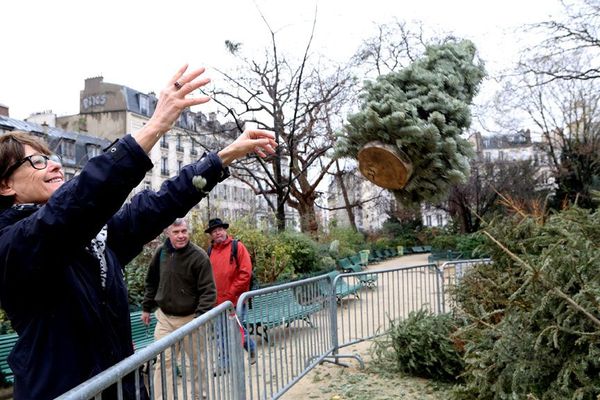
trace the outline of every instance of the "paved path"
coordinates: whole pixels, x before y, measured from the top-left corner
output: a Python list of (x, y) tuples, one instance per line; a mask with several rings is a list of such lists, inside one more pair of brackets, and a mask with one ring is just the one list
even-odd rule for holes
[[(432, 283), (436, 273), (427, 268), (412, 269), (378, 273), (377, 286), (372, 289), (362, 288), (359, 293), (359, 298), (347, 297), (337, 305), (338, 340), (340, 344), (351, 343), (388, 329), (390, 321), (407, 315), (410, 311), (420, 309), (423, 303), (435, 303), (436, 288)], [(331, 348), (331, 331), (329, 309), (325, 309), (311, 317), (316, 328), (312, 328), (299, 320), (290, 326), (273, 329), (271, 333), (273, 340), (268, 343), (263, 342), (257, 337), (258, 363), (251, 368), (250, 389), (247, 398), (256, 399), (270, 398), (271, 394), (277, 392), (304, 369), (307, 361), (312, 357), (324, 354)], [(391, 270), (398, 267), (426, 265), (428, 253), (394, 258), (368, 266), (367, 271)], [(309, 382), (305, 376), (281, 398), (295, 400), (305, 399), (304, 385)], [(340, 349), (340, 354), (350, 354), (357, 353), (365, 359), (368, 355), (369, 342), (360, 342)], [(345, 358), (343, 362), (358, 365), (358, 362)], [(348, 283), (353, 284), (354, 278), (347, 278)]]

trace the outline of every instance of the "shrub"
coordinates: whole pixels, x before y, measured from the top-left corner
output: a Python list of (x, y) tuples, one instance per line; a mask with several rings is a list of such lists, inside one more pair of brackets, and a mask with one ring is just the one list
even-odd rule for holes
[(485, 241), (484, 236), (480, 233), (475, 233), (471, 234), (457, 236), (456, 250), (462, 253), (464, 258), (476, 258), (487, 257), (487, 253), (482, 246), (484, 245)]
[(286, 279), (294, 276), (293, 266), (291, 264), (291, 257), (290, 248), (282, 241), (277, 233), (273, 232), (263, 232), (253, 227), (248, 223), (237, 222), (231, 223), (231, 227), (228, 231), (230, 235), (242, 241), (250, 253), (253, 265), (253, 269), (258, 281), (262, 284), (268, 284), (282, 279)]
[(128, 288), (128, 295), (130, 308), (133, 310), (139, 310), (144, 297), (145, 285), (145, 280), (149, 265), (156, 250), (162, 243), (162, 240), (155, 240), (145, 245), (141, 253), (133, 259), (130, 263), (125, 266), (124, 275), (126, 284)]
[(431, 244), (432, 248), (440, 251), (451, 250), (456, 251), (458, 248), (459, 237), (457, 235), (449, 234), (441, 234), (436, 236), (432, 239)]
[(457, 322), (448, 314), (434, 315), (425, 310), (411, 312), (405, 320), (392, 321), (390, 330), (383, 339), (376, 339), (371, 349), (375, 365), (391, 370), (411, 375), (443, 381), (456, 381), (463, 370), (463, 363), (461, 357), (461, 347), (453, 339), (453, 334), (457, 328)]
[(600, 211), (593, 213), (575, 207), (550, 216), (529, 216), (523, 215), (492, 221), (485, 229), (490, 236), (483, 248), (494, 259), (494, 264), (477, 266), (467, 272), (455, 291), (455, 298), (468, 323), (458, 334), (465, 343), (465, 363), (464, 384), (455, 391), (455, 399), (493, 399), (534, 398), (543, 400), (560, 399), (596, 399), (600, 394), (600, 322), (598, 318), (598, 294), (600, 290), (600, 276), (597, 271), (600, 258)]
[(0, 334), (2, 334), (13, 333), (14, 331), (10, 322), (4, 310), (0, 309)]
[(395, 247), (394, 244), (395, 242), (390, 239), (385, 237), (381, 237), (374, 241), (370, 246), (370, 250), (381, 250), (393, 247)]
[(295, 274), (304, 274), (319, 270), (320, 268), (320, 258), (318, 254), (318, 245), (309, 236), (296, 232), (286, 232), (282, 235), (278, 235), (277, 240), (281, 242), (283, 246), (285, 246), (289, 256), (289, 266), (291, 267)]
[(337, 240), (339, 241), (338, 252), (337, 258), (341, 258), (348, 257), (356, 253), (360, 250), (366, 247), (365, 237), (359, 232), (357, 232), (350, 228), (331, 227), (329, 234), (325, 239), (330, 242)]

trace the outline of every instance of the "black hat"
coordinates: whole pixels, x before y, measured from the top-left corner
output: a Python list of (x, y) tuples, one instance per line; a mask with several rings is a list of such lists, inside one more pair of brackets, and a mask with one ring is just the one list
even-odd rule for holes
[(223, 227), (224, 229), (228, 229), (229, 225), (228, 223), (224, 223), (220, 218), (216, 218), (214, 219), (210, 219), (209, 221), (208, 228), (205, 229), (204, 233), (209, 233), (214, 229), (218, 227)]

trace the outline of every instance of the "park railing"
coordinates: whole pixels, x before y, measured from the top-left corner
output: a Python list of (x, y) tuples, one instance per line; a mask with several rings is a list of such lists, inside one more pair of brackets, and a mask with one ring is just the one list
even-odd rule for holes
[(58, 398), (62, 400), (100, 399), (104, 398), (119, 399), (146, 399), (148, 394), (151, 399), (196, 399), (200, 398), (223, 399), (244, 399), (243, 395), (239, 391), (243, 386), (242, 377), (236, 373), (227, 373), (241, 370), (243, 353), (240, 331), (231, 302), (225, 302), (168, 335), (158, 340), (87, 381), (81, 384)]
[[(386, 334), (393, 322), (406, 317), (410, 312), (426, 309), (435, 314), (444, 313), (451, 307), (447, 289), (458, 281), (466, 269), (475, 264), (490, 261), (486, 259), (453, 261), (439, 266), (431, 264), (347, 273), (332, 272), (328, 274), (244, 293), (240, 298), (235, 313), (228, 302), (195, 319), (173, 333), (155, 342), (64, 395), (60, 399), (102, 399), (107, 390), (123, 391), (124, 379), (145, 383), (150, 399), (160, 399), (165, 390), (172, 390), (174, 399), (195, 399), (204, 397), (217, 400), (278, 399), (320, 362), (329, 362), (344, 365), (340, 360), (353, 358), (362, 366), (360, 355), (340, 353), (343, 348)], [(144, 399), (143, 388), (138, 383), (136, 396), (119, 398)], [(243, 344), (248, 336), (256, 343), (245, 351)], [(169, 380), (165, 363), (172, 366)], [(180, 351), (191, 344), (193, 351)], [(170, 363), (166, 351), (172, 355)]]
[(267, 399), (276, 398), (284, 393), (316, 365), (335, 350), (332, 338), (332, 309), (335, 309), (335, 298), (331, 294), (331, 280), (329, 276), (323, 275), (308, 279), (244, 293), (238, 301), (237, 313), (243, 326), (256, 340), (256, 362), (252, 364), (248, 356), (245, 363), (245, 399)]
[[(420, 266), (402, 267), (357, 273), (341, 274), (335, 278), (334, 285), (339, 288), (344, 287), (363, 286), (356, 296), (346, 296), (339, 300), (341, 306), (334, 321), (337, 333), (335, 344), (336, 350), (343, 347), (374, 338), (387, 332), (391, 326), (392, 322), (405, 317), (411, 312), (425, 308), (434, 313), (442, 313), (443, 307), (441, 271), (434, 263)], [(373, 281), (372, 285), (368, 286), (361, 284), (369, 276)]]
[(479, 259), (472, 259), (462, 260), (446, 261), (439, 267), (442, 275), (443, 289), (441, 296), (443, 300), (442, 303), (444, 306), (444, 311), (453, 309), (455, 305), (451, 291), (460, 281), (468, 269), (478, 264), (487, 264), (492, 263), (491, 258), (483, 258)]

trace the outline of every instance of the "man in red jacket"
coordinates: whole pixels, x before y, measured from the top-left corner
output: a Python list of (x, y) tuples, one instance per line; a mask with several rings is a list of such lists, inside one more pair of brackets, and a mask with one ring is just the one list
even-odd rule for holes
[[(250, 255), (247, 249), (241, 241), (237, 240), (237, 252), (233, 248), (233, 240), (227, 233), (230, 224), (223, 222), (220, 218), (210, 219), (208, 227), (204, 232), (211, 236), (211, 246), (208, 252), (213, 270), (213, 274), (217, 291), (217, 305), (229, 300), (237, 307), (237, 301), (241, 294), (249, 290), (252, 274), (252, 264)], [(250, 353), (250, 362), (253, 364), (256, 360), (254, 341), (250, 338), (246, 329), (244, 329), (244, 348)], [(244, 307), (243, 315), (247, 309)], [(243, 321), (244, 317), (242, 314), (241, 318)]]

